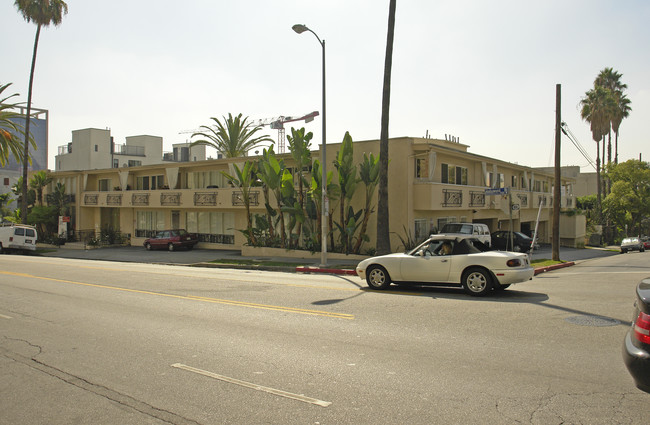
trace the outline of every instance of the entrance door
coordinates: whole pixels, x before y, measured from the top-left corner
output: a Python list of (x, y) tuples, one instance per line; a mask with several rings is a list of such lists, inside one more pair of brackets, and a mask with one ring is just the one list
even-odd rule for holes
[(171, 214), (171, 225), (172, 229), (179, 229), (181, 228), (180, 223), (180, 211), (172, 211)]

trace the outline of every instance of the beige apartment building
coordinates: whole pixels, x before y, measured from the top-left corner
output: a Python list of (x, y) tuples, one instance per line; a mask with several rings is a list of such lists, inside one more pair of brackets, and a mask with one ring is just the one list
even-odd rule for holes
[[(553, 187), (553, 173), (470, 153), (467, 145), (448, 140), (402, 137), (389, 140), (389, 214), (392, 248), (396, 251), (401, 249), (400, 237), (424, 238), (448, 222), (474, 222), (487, 224), (491, 231), (513, 229), (532, 234), (539, 216), (538, 236), (542, 243), (550, 242), (552, 225)], [(199, 248), (228, 249), (241, 249), (246, 241), (240, 230), (246, 228), (246, 216), (240, 190), (229, 185), (222, 172), (232, 173), (230, 164), (259, 159), (250, 157), (91, 170), (53, 172), (53, 184), (64, 183), (72, 201), (72, 226), (75, 231), (97, 231), (108, 226), (130, 235), (131, 245), (141, 245), (145, 238), (160, 230), (168, 228), (184, 228), (200, 236)], [(574, 214), (560, 214), (560, 242), (566, 246), (583, 246), (585, 234), (585, 216)], [(573, 190), (575, 178), (563, 176), (560, 201), (562, 210), (571, 210), (576, 205)], [(354, 163), (360, 163), (364, 153), (379, 155), (379, 140), (354, 142)], [(265, 214), (264, 199), (260, 189), (253, 188), (251, 198), (251, 213)], [(376, 212), (371, 218), (368, 228), (369, 241), (362, 250), (376, 246)], [(328, 170), (335, 170), (332, 161), (342, 145), (338, 143), (327, 145)], [(363, 205), (363, 189), (359, 188), (354, 207), (359, 210)], [(292, 163), (290, 154), (278, 154), (290, 168)], [(319, 151), (312, 151), (312, 158), (319, 158)], [(330, 208), (337, 211), (334, 200)]]

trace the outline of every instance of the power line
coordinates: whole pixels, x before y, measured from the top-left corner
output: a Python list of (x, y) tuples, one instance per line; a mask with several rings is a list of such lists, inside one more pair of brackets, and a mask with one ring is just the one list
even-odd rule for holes
[(564, 134), (572, 143), (576, 148), (596, 171), (596, 167), (597, 168), (595, 163), (584, 148), (577, 139), (568, 126), (565, 122), (561, 122), (561, 130)]

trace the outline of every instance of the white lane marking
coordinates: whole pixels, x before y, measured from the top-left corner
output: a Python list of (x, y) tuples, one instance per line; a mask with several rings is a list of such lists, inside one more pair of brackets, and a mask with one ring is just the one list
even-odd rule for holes
[(12, 317), (0, 314), (0, 318), (8, 319), (12, 319)]
[(171, 365), (172, 367), (184, 370), (202, 375), (230, 383), (252, 389), (269, 393), (283, 397), (288, 398), (323, 407), (327, 407), (333, 403), (324, 401), (301, 395), (288, 392), (243, 381), (214, 373), (182, 364), (177, 363)]

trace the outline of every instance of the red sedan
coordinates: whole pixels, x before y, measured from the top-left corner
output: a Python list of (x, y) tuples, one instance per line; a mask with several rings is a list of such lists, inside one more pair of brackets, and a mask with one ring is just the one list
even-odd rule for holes
[(146, 239), (143, 244), (147, 250), (158, 249), (168, 249), (169, 251), (173, 251), (181, 247), (184, 247), (190, 250), (198, 243), (197, 235), (188, 233), (185, 229), (174, 229), (172, 230), (166, 230), (158, 232), (155, 237)]

